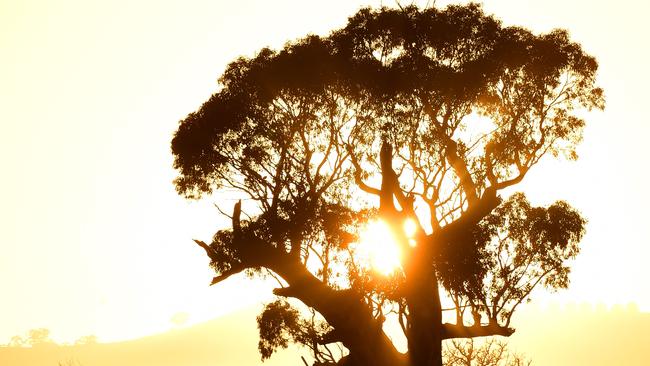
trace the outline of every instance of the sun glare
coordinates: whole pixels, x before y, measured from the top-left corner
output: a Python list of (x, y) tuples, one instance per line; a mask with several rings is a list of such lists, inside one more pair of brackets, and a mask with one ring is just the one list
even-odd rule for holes
[(407, 237), (411, 238), (414, 237), (417, 229), (416, 222), (412, 219), (406, 219), (404, 223), (404, 231)]
[(417, 226), (416, 222), (412, 219), (407, 219), (404, 223), (403, 228), (406, 235), (408, 239), (408, 242), (411, 247), (415, 247), (416, 246), (416, 242), (414, 238), (415, 235), (417, 230)]
[(379, 220), (369, 222), (361, 234), (360, 239), (356, 246), (356, 259), (360, 261), (364, 265), (384, 275), (388, 275), (396, 271), (401, 266), (402, 252), (389, 227), (386, 223)]

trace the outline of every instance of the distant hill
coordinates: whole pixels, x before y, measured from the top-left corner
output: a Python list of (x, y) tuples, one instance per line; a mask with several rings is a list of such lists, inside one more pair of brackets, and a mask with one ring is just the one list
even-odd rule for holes
[(563, 309), (554, 306), (544, 310), (537, 308), (524, 309), (515, 320), (516, 332), (509, 341), (511, 348), (525, 354), (533, 361), (533, 365), (544, 366), (650, 366), (650, 313), (639, 312), (637, 308), (617, 306), (608, 311), (604, 307), (596, 308), (586, 305), (564, 307)]
[[(257, 332), (255, 322), (255, 309), (247, 309), (227, 316), (192, 326), (134, 340), (114, 343), (74, 346), (59, 346), (53, 345), (30, 348), (18, 348), (0, 347), (0, 366), (57, 366), (59, 362), (65, 365), (72, 360), (83, 366), (249, 366), (257, 365), (274, 366), (304, 365), (299, 356), (307, 354), (305, 350), (292, 349), (279, 353), (263, 364), (257, 351)], [(650, 344), (650, 313), (641, 313), (634, 309), (617, 308), (607, 311), (603, 309), (598, 310), (585, 306), (564, 309), (554, 308), (547, 309), (531, 308), (523, 309), (514, 321), (517, 332), (508, 340), (511, 350), (524, 354), (533, 361), (534, 366), (645, 366), (650, 365), (650, 354), (647, 349)]]
[[(65, 365), (74, 360), (74, 365), (93, 366), (249, 366), (262, 364), (257, 348), (256, 314), (254, 309), (248, 309), (203, 323), (133, 340), (123, 342), (68, 346), (46, 345), (30, 348), (0, 347), (0, 366), (57, 366), (59, 362)], [(263, 364), (267, 366), (302, 365), (298, 352), (293, 350), (280, 353)]]

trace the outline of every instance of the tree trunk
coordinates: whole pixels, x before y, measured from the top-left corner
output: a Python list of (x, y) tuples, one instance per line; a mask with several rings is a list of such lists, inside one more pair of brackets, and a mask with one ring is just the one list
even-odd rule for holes
[(405, 267), (406, 281), (406, 292), (405, 296), (409, 313), (408, 317), (409, 323), (407, 330), (409, 366), (442, 366), (442, 310), (440, 301), (437, 277), (431, 265), (427, 265), (426, 257), (416, 249)]

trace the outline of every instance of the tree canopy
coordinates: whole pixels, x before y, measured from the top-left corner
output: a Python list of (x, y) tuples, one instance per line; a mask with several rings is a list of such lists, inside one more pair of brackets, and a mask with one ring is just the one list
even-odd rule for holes
[[(234, 205), (231, 228), (218, 230), (211, 243), (196, 242), (205, 249), (217, 274), (213, 285), (239, 272), (277, 277), (282, 285), (273, 292), (280, 298), (296, 298), (314, 312), (311, 320), (305, 319), (284, 299), (270, 304), (258, 319), (262, 357), (292, 341), (309, 346), (318, 361), (334, 361), (322, 347), (339, 341), (349, 353), (344, 362), (363, 365), (441, 365), (442, 339), (511, 334), (510, 321), (513, 310), (528, 298), (536, 284), (558, 289), (569, 285), (567, 260), (577, 255), (586, 220), (565, 202), (534, 208), (521, 193), (503, 200), (498, 193), (522, 181), (531, 168), (547, 155), (574, 160), (585, 124), (581, 111), (604, 108), (603, 92), (595, 83), (597, 62), (561, 29), (539, 36), (522, 27), (506, 27), (475, 4), (439, 8), (361, 9), (345, 26), (326, 37), (310, 36), (288, 44), (281, 50), (262, 49), (256, 56), (232, 61), (219, 80), (220, 89), (196, 111), (181, 121), (172, 142), (177, 192), (191, 199), (228, 188), (242, 194), (249, 219), (241, 219), (242, 203)], [(401, 253), (399, 267), (386, 275), (365, 264), (358, 245), (368, 224), (380, 219)], [(381, 328), (387, 315), (396, 314), (408, 343), (408, 354), (400, 354)], [(441, 290), (456, 304), (456, 324), (442, 324)], [(404, 222), (413, 226), (408, 232), (403, 229)]]

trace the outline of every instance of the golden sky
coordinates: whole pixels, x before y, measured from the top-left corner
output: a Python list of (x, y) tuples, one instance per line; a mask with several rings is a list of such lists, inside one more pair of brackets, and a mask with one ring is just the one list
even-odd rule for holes
[[(226, 225), (211, 204), (232, 205), (228, 196), (190, 203), (177, 196), (171, 181), (175, 174), (171, 167), (170, 140), (179, 120), (195, 109), (216, 89), (216, 80), (228, 62), (240, 55), (252, 55), (263, 46), (281, 47), (284, 43), (310, 33), (323, 34), (341, 25), (362, 5), (379, 5), (382, 1), (214, 0), (127, 1), (123, 0), (0, 0), (0, 220), (0, 288), (2, 292), (0, 343), (31, 328), (49, 327), (55, 339), (72, 341), (82, 335), (97, 334), (100, 340), (124, 339), (169, 329), (173, 315), (185, 311), (194, 323), (267, 298), (266, 286), (235, 278), (213, 289), (207, 286), (212, 276), (203, 253), (190, 239), (208, 239), (219, 226)], [(607, 110), (589, 115), (578, 163), (544, 161), (518, 189), (525, 189), (534, 203), (543, 204), (565, 198), (590, 220), (581, 255), (575, 262), (570, 289), (550, 296), (540, 294), (541, 301), (623, 303), (636, 302), (642, 310), (650, 311), (650, 242), (648, 228), (650, 200), (647, 189), (650, 127), (647, 114), (650, 54), (648, 47), (650, 5), (642, 1), (566, 0), (486, 0), (483, 7), (509, 24), (523, 25), (542, 32), (561, 26), (600, 61), (599, 79), (607, 94)]]

